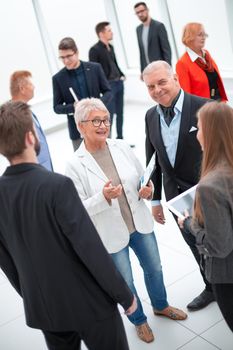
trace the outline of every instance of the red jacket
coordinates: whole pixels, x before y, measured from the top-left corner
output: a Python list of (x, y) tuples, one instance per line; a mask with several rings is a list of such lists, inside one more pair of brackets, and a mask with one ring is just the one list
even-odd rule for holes
[[(193, 62), (190, 58), (189, 54), (186, 52), (178, 61), (176, 65), (176, 70), (179, 80), (182, 89), (188, 93), (207, 98), (210, 98), (210, 92), (208, 80), (206, 75), (204, 71), (199, 67), (197, 63)], [(222, 101), (228, 101), (226, 94), (223, 84), (222, 78), (221, 77), (217, 66), (214, 60), (211, 58), (214, 68), (218, 75), (218, 82), (217, 82)]]

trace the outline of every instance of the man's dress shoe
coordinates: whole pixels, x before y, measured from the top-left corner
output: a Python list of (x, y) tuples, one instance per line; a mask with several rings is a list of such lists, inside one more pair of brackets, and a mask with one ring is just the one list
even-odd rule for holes
[(210, 291), (204, 290), (202, 293), (195, 298), (194, 297), (193, 301), (188, 304), (187, 307), (189, 311), (196, 311), (204, 308), (212, 302), (215, 301), (214, 295), (212, 291)]

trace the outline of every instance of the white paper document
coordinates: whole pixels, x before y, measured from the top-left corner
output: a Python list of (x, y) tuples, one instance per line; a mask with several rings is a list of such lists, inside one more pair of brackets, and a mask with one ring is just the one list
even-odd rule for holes
[(188, 211), (190, 215), (192, 215), (194, 199), (197, 185), (195, 185), (186, 191), (175, 197), (169, 201), (164, 203), (165, 206), (170, 210), (177, 216), (182, 219), (184, 219), (185, 218), (184, 213), (186, 209)]
[(72, 87), (69, 87), (69, 90), (74, 99), (75, 102), (78, 102), (79, 101), (76, 94), (75, 93)]
[(148, 164), (144, 173), (140, 180), (140, 187), (145, 186), (147, 186), (152, 175), (155, 170), (156, 165), (155, 162), (155, 153), (154, 153), (151, 158), (149, 163)]

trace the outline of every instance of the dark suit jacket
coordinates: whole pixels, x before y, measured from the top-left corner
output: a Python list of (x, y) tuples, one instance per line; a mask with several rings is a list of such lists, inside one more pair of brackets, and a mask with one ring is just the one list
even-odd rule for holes
[(109, 317), (114, 313), (118, 302), (126, 309), (131, 305), (133, 298), (132, 294), (121, 276), (116, 269), (111, 258), (105, 249), (88, 215), (81, 202), (71, 179), (48, 171), (38, 164), (26, 163), (8, 167), (4, 174), (0, 178), (0, 205), (1, 209), (0, 224), (0, 266), (18, 292), (22, 295), (24, 304), (27, 324), (32, 327), (50, 331), (83, 331), (94, 322), (100, 321)]
[[(171, 50), (170, 45), (168, 39), (167, 32), (164, 24), (158, 21), (152, 19), (149, 26), (148, 41), (148, 52), (149, 62), (160, 60), (163, 60), (171, 64)], [(141, 70), (142, 72), (147, 65), (142, 38), (143, 23), (136, 28), (139, 48), (140, 54), (140, 62)]]
[[(109, 81), (109, 79), (111, 72), (111, 63), (109, 53), (106, 46), (103, 42), (99, 41), (94, 46), (90, 48), (89, 53), (89, 60), (95, 62), (97, 62), (101, 64), (107, 78)], [(124, 74), (120, 69), (117, 62), (113, 46), (109, 45), (112, 55), (114, 59), (114, 62), (119, 72), (120, 76), (124, 76)]]
[(152, 178), (155, 187), (153, 200), (161, 200), (162, 180), (162, 173), (163, 175), (163, 183), (165, 192), (166, 200), (169, 200), (176, 196), (180, 193), (197, 184), (199, 177), (202, 153), (200, 145), (196, 138), (197, 131), (191, 131), (192, 127), (197, 128), (197, 121), (196, 114), (199, 108), (209, 100), (185, 93), (184, 98), (177, 150), (174, 168), (171, 166), (163, 141), (161, 134), (160, 121), (160, 117), (156, 107), (152, 107), (146, 114), (146, 152), (147, 164), (155, 151), (157, 152), (157, 166)]
[[(73, 115), (74, 113), (74, 99), (69, 90), (69, 87), (72, 87), (75, 93), (78, 95), (76, 86), (74, 86), (73, 81), (73, 70), (69, 70), (65, 67), (52, 77), (53, 86), (53, 105), (55, 113), (60, 114), (67, 114), (68, 121), (68, 125), (70, 137), (73, 141), (81, 137), (77, 129)], [(85, 97), (90, 97), (101, 98), (105, 105), (107, 106), (111, 100), (112, 96), (111, 89), (100, 64), (91, 62), (82, 62), (84, 69), (87, 86), (89, 94)]]

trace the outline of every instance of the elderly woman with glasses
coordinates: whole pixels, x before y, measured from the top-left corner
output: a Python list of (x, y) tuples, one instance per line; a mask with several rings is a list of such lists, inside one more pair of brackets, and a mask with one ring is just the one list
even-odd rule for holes
[(140, 179), (143, 174), (143, 169), (131, 148), (125, 141), (108, 139), (110, 128), (110, 118), (108, 110), (98, 98), (84, 99), (77, 104), (75, 112), (75, 118), (78, 129), (83, 137), (83, 141), (78, 150), (74, 153), (72, 158), (67, 165), (66, 174), (71, 177), (82, 200), (107, 250), (111, 255), (114, 262), (137, 298), (138, 306), (137, 310), (128, 318), (135, 325), (137, 333), (140, 339), (146, 342), (154, 341), (153, 333), (147, 322), (147, 318), (143, 311), (142, 305), (138, 297), (134, 284), (129, 254), (129, 247), (133, 250), (137, 257), (143, 270), (146, 287), (152, 304), (154, 314), (166, 316), (172, 319), (179, 320), (185, 319), (187, 316), (184, 312), (169, 305), (167, 299), (159, 253), (156, 239), (153, 229), (153, 221), (149, 210), (143, 200), (152, 198), (153, 186), (151, 182), (138, 189)]
[(227, 98), (222, 79), (218, 67), (208, 51), (204, 49), (206, 38), (208, 37), (202, 24), (193, 22), (195, 23), (187, 23), (183, 30), (182, 41), (186, 48), (186, 52), (178, 61), (176, 65), (176, 70), (182, 90), (195, 95), (221, 101), (227, 101)]

